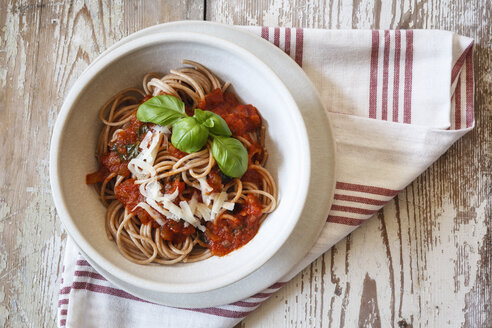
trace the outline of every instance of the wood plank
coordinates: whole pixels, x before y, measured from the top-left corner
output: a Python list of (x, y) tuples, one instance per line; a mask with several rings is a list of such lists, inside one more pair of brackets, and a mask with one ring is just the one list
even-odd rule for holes
[(339, 1), (282, 1), (266, 0), (253, 2), (222, 0), (207, 1), (207, 19), (230, 24), (304, 27), (338, 29), (351, 29), (435, 28), (451, 30), (474, 38), (477, 43), (475, 57), (477, 127), (454, 145), (451, 149), (374, 218), (357, 230), (312, 264), (242, 323), (241, 327), (325, 327), (360, 326), (439, 327), (443, 326), (488, 327), (492, 325), (491, 293), (492, 259), (492, 195), (491, 159), (492, 155), (491, 84), (492, 42), (489, 29), (492, 12), (486, 1), (476, 0), (389, 1), (373, 0), (358, 0), (351, 3)]
[(61, 227), (51, 197), (48, 172), (48, 154), (50, 138), (56, 117), (66, 92), (86, 67), (102, 51), (123, 37), (142, 28), (167, 21), (185, 19), (202, 19), (204, 10), (203, 1), (186, 1), (172, 2), (150, 1), (117, 2), (108, 0), (100, 1), (9, 1), (0, 3), (0, 104), (0, 154), (0, 166), (2, 170), (0, 177), (0, 327), (55, 327), (59, 279), (61, 270), (62, 250), (66, 236)]

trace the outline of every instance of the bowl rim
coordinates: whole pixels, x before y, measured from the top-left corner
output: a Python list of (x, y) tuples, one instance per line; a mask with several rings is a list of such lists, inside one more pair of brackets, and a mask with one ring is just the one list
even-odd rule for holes
[[(276, 74), (256, 56), (244, 48), (225, 40), (205, 34), (189, 32), (166, 32), (153, 35), (142, 36), (105, 54), (103, 58), (99, 58), (80, 75), (66, 96), (56, 121), (52, 136), (50, 150), (50, 183), (55, 206), (62, 222), (68, 233), (87, 256), (111, 274), (130, 284), (137, 285), (141, 288), (170, 293), (198, 293), (220, 288), (233, 283), (256, 271), (276, 253), (286, 241), (291, 234), (300, 217), (307, 195), (308, 186), (311, 174), (309, 142), (305, 124), (297, 104), (285, 85)], [(179, 284), (151, 281), (129, 272), (110, 262), (93, 246), (89, 242), (79, 230), (69, 214), (68, 205), (62, 192), (61, 175), (59, 165), (61, 147), (65, 126), (77, 102), (82, 94), (101, 71), (116, 61), (138, 50), (156, 45), (177, 41), (207, 44), (231, 52), (235, 55), (241, 57), (245, 62), (254, 64), (256, 69), (268, 76), (269, 81), (274, 82), (276, 88), (283, 89), (283, 96), (289, 108), (289, 114), (294, 117), (293, 123), (297, 130), (299, 135), (300, 156), (299, 160), (301, 169), (299, 173), (301, 184), (296, 189), (299, 201), (292, 208), (291, 213), (294, 218), (284, 230), (283, 234), (276, 238), (275, 247), (270, 247), (246, 266), (241, 266), (239, 270), (216, 279), (185, 284)]]

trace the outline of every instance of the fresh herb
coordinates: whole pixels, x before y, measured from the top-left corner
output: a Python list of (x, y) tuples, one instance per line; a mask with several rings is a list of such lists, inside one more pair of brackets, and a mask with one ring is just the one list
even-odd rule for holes
[[(139, 148), (140, 142), (138, 142), (134, 144), (130, 144), (121, 146), (116, 143), (114, 143), (110, 150), (116, 153), (120, 159), (120, 160), (125, 161), (129, 161), (134, 158), (138, 156), (139, 152)], [(121, 147), (126, 150), (125, 151), (124, 153), (120, 152), (119, 148)]]
[(138, 107), (137, 117), (140, 121), (154, 123), (160, 125), (172, 125), (173, 132), (171, 142), (175, 148), (187, 153), (192, 153), (201, 149), (207, 142), (209, 136), (213, 139), (212, 146), (212, 154), (216, 161), (221, 171), (229, 177), (240, 177), (246, 172), (248, 164), (248, 152), (242, 143), (231, 136), (232, 134), (227, 124), (223, 118), (213, 112), (196, 109), (192, 118), (186, 115), (184, 102), (170, 95), (162, 95), (151, 98)]
[(228, 176), (233, 177), (241, 177), (246, 172), (248, 164), (248, 152), (242, 143), (237, 139), (229, 137), (219, 136), (214, 136), (212, 146), (212, 154), (216, 161), (221, 171)]
[(137, 113), (137, 119), (143, 122), (153, 123), (164, 126), (173, 124), (181, 118), (186, 116), (185, 109), (185, 104), (177, 98), (169, 95), (159, 95), (151, 98), (139, 106)]
[(171, 141), (174, 146), (180, 150), (188, 153), (192, 153), (200, 150), (206, 144), (208, 139), (209, 131), (205, 126), (201, 124), (193, 117), (186, 117), (176, 122), (173, 126), (173, 131)]
[(140, 138), (147, 134), (148, 131), (149, 133), (149, 129), (147, 125), (142, 125), (138, 128), (137, 132), (137, 136)]
[(210, 132), (215, 135), (224, 136), (231, 136), (232, 134), (227, 124), (224, 119), (220, 116), (212, 112), (208, 111), (203, 111), (197, 108), (195, 112), (193, 117), (197, 119), (198, 122), (208, 128)]
[(140, 142), (136, 142), (138, 143), (126, 145), (124, 146), (126, 150), (126, 154), (123, 155), (123, 160), (128, 161), (138, 156), (139, 152), (139, 148)]

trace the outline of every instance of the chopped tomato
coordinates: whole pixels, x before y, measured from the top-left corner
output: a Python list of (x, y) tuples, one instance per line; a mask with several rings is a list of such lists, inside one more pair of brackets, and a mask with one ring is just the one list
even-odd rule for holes
[(142, 99), (141, 103), (143, 103), (151, 99), (152, 97), (153, 99), (153, 96), (149, 94), (147, 95)]
[(141, 194), (139, 190), (139, 186), (134, 183), (136, 179), (127, 179), (115, 187), (115, 196), (121, 203), (125, 205), (126, 209), (130, 212), (136, 215), (143, 224), (146, 224), (153, 221), (152, 217), (143, 209), (139, 207), (135, 208), (139, 203), (145, 201), (145, 197)]
[(103, 182), (109, 174), (106, 169), (103, 169), (90, 174), (87, 174), (86, 177), (86, 184), (93, 184)]
[(173, 220), (165, 218), (164, 224), (161, 228), (160, 234), (163, 239), (168, 241), (179, 242), (184, 242), (187, 236), (192, 235), (197, 230), (191, 225), (185, 226), (184, 222), (182, 221), (177, 222)]
[(213, 192), (219, 192), (222, 190), (223, 186), (222, 179), (219, 173), (219, 170), (217, 166), (214, 166), (214, 167), (207, 176), (207, 182), (213, 189), (212, 193)]
[(178, 188), (178, 194), (181, 194), (183, 191), (185, 187), (185, 183), (180, 181), (180, 179), (178, 178), (174, 179), (167, 178), (164, 182), (164, 186), (165, 194), (173, 194)]
[(179, 159), (180, 159), (188, 155), (187, 153), (181, 151), (175, 147), (170, 143), (168, 145), (168, 152), (173, 156)]
[(207, 223), (207, 229), (204, 236), (207, 240), (208, 247), (214, 255), (222, 256), (227, 254), (234, 250), (239, 248), (249, 242), (257, 233), (260, 224), (259, 220), (262, 215), (262, 204), (256, 196), (249, 194), (246, 198), (245, 203), (236, 205), (237, 210), (235, 209), (233, 216), (235, 221), (224, 217), (224, 216), (217, 218), (216, 222), (211, 222)]
[(98, 171), (87, 175), (86, 178), (86, 183), (91, 184), (101, 182), (111, 173), (115, 173), (122, 176), (126, 177), (130, 175), (130, 171), (128, 169), (128, 162), (133, 158), (138, 155), (138, 151), (139, 143), (143, 138), (148, 128), (148, 124), (140, 122), (136, 117), (136, 113), (134, 113), (128, 125), (117, 133), (114, 140), (110, 143), (110, 150), (99, 157), (99, 161), (100, 167)]
[(206, 95), (205, 100), (199, 104), (200, 109), (211, 111), (221, 116), (225, 120), (234, 136), (242, 136), (261, 127), (261, 119), (256, 108), (251, 105), (245, 105), (239, 104), (236, 97), (232, 93), (226, 92), (223, 95), (220, 89), (216, 89)]
[(257, 170), (253, 169), (248, 169), (243, 176), (242, 175), (241, 181), (246, 182), (250, 182), (258, 186), (259, 187), (261, 187), (263, 178), (259, 172)]

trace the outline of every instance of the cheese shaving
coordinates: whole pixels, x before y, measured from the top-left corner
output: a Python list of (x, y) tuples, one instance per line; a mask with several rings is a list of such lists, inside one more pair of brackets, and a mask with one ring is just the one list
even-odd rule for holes
[(133, 211), (138, 207), (140, 207), (146, 211), (152, 218), (162, 226), (164, 223), (157, 212), (148, 204), (144, 202), (141, 202), (137, 204), (132, 210)]

